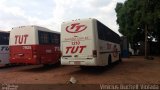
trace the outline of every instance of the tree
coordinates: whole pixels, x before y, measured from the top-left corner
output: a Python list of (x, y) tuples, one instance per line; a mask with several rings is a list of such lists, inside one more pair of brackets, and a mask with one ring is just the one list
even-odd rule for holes
[(160, 44), (160, 26), (159, 28), (160, 22), (160, 1), (158, 0), (127, 0), (123, 3), (117, 3), (115, 10), (117, 14), (117, 24), (119, 24), (119, 32), (123, 35), (127, 36), (129, 40), (129, 41), (132, 45), (139, 42), (140, 41), (144, 41), (145, 39), (144, 40), (145, 34), (145, 30), (147, 33), (147, 37), (151, 37), (149, 38), (151, 39), (155, 38)]

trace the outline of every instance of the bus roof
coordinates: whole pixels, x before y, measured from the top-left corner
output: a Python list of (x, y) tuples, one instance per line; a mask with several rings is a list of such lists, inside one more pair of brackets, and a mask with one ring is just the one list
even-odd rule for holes
[(79, 21), (85, 21), (92, 20), (99, 21), (97, 19), (93, 18), (86, 18), (82, 19), (77, 19), (64, 22), (61, 23), (67, 23)]
[(12, 30), (17, 29), (24, 28), (22, 29), (27, 28), (34, 28), (32, 29), (43, 31), (56, 33), (60, 34), (60, 32), (55, 31), (48, 29), (44, 27), (33, 25), (27, 25), (29, 26), (25, 26), (13, 27)]

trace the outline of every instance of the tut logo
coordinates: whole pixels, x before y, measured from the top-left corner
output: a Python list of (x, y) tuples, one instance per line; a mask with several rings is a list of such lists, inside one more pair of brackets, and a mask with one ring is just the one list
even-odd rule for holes
[(78, 33), (83, 31), (88, 27), (85, 25), (80, 25), (80, 23), (73, 23), (75, 24), (71, 24), (71, 25), (66, 27), (66, 31), (69, 33)]
[(82, 53), (87, 46), (68, 46), (70, 47), (66, 47), (66, 54), (71, 53), (71, 54), (78, 53)]
[(28, 38), (29, 35), (27, 34), (23, 35), (15, 35), (15, 44), (26, 44), (26, 42)]
[(0, 50), (3, 51), (9, 51), (9, 47), (7, 46), (2, 46)]

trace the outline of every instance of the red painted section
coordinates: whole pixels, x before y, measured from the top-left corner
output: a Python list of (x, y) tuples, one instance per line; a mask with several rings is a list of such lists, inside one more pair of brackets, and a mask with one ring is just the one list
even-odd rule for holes
[(10, 46), (10, 61), (11, 63), (20, 64), (49, 64), (53, 63), (53, 64), (59, 61), (61, 55), (60, 52), (60, 48), (59, 46), (49, 45), (20, 45), (16, 46)]

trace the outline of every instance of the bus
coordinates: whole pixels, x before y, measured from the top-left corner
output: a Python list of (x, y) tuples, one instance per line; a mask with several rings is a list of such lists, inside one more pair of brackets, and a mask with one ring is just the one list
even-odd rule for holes
[(14, 64), (33, 64), (31, 65), (37, 64), (41, 64), (46, 65), (55, 64), (61, 61), (59, 60), (61, 55), (60, 50), (60, 33), (55, 31), (53, 31), (43, 27), (32, 25), (30, 26), (23, 26), (12, 28), (11, 32), (10, 33), (10, 40), (9, 44), (10, 50), (10, 62)]
[(0, 31), (0, 66), (10, 65), (8, 64), (10, 64), (9, 59), (9, 32), (5, 31)]
[(117, 60), (121, 61), (120, 52), (121, 54), (120, 47), (120, 36), (114, 32), (106, 26), (96, 19), (92, 18), (88, 18), (90, 19), (80, 19), (64, 22), (61, 25), (61, 50), (62, 54), (61, 59), (61, 64), (64, 65), (78, 65), (83, 67), (84, 66), (105, 66), (110, 65), (114, 62), (119, 61)]

